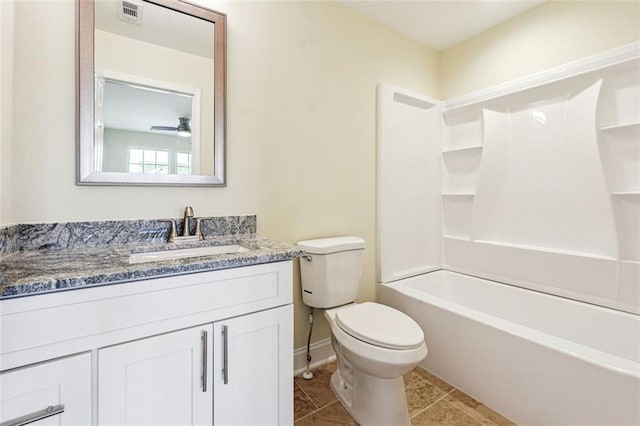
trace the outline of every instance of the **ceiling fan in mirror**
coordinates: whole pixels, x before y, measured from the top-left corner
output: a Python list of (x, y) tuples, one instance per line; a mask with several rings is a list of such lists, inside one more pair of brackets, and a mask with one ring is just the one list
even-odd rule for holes
[(191, 119), (186, 117), (179, 117), (179, 123), (177, 127), (167, 126), (151, 126), (150, 129), (152, 131), (162, 131), (177, 132), (178, 136), (185, 137), (191, 137), (191, 130), (190, 123)]

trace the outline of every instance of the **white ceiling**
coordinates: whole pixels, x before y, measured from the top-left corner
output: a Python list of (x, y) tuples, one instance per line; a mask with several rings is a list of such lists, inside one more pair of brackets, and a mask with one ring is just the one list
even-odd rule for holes
[(401, 0), (339, 0), (344, 4), (357, 12), (369, 17), (410, 37), (433, 49), (440, 51), (449, 48), (492, 27), (543, 3), (546, 0), (415, 0), (411, 1)]
[(140, 6), (142, 21), (140, 25), (132, 24), (118, 19), (118, 10), (122, 8), (122, 0), (102, 0), (95, 2), (95, 28), (101, 30), (179, 51), (189, 53), (211, 59), (214, 57), (214, 23), (150, 3), (138, 0), (130, 1)]
[[(110, 129), (130, 130), (144, 132), (150, 132), (150, 126), (167, 126), (174, 127), (179, 124), (179, 117), (192, 118), (192, 97), (180, 94), (149, 90), (125, 84), (121, 84), (107, 80), (105, 84), (103, 117), (104, 127)], [(171, 132), (153, 131), (157, 133), (176, 134)]]

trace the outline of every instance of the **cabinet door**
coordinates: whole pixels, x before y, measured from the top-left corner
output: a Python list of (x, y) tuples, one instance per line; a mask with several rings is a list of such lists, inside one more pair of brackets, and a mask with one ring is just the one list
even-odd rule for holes
[(213, 412), (211, 383), (212, 379), (212, 365), (211, 346), (212, 324), (200, 326), (143, 339), (99, 350), (98, 366), (99, 372), (98, 420), (100, 425), (113, 424), (123, 425), (142, 424), (162, 425), (167, 424), (194, 425), (211, 425)]
[[(0, 374), (0, 395), (1, 399), (0, 414), (0, 424), (14, 424), (20, 421), (36, 425), (91, 425), (91, 356), (87, 353), (31, 366), (21, 368)], [(28, 421), (42, 418), (33, 422)]]
[(219, 425), (248, 425), (252, 424), (273, 425), (293, 424), (293, 360), (292, 305), (285, 306), (214, 323), (214, 393), (214, 424)]

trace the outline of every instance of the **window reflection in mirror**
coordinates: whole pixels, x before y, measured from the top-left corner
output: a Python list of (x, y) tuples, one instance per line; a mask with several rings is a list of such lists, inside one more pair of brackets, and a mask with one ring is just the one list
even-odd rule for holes
[[(224, 15), (177, 0), (78, 0), (80, 7), (79, 40), (80, 91), (79, 95), (80, 117), (78, 183), (101, 184), (117, 183), (168, 184), (224, 184)], [(93, 83), (92, 105), (88, 105), (87, 86), (88, 73), (82, 68), (87, 62), (87, 51), (91, 44), (95, 47), (91, 59)], [(94, 27), (90, 38), (81, 21), (92, 18)], [(87, 129), (87, 112), (90, 108), (92, 113), (91, 136)]]

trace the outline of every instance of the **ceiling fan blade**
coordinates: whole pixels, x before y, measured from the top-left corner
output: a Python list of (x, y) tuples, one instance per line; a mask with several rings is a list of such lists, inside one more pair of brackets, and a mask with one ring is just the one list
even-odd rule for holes
[(177, 127), (163, 126), (151, 126), (150, 130), (153, 131), (177, 131), (178, 129)]

